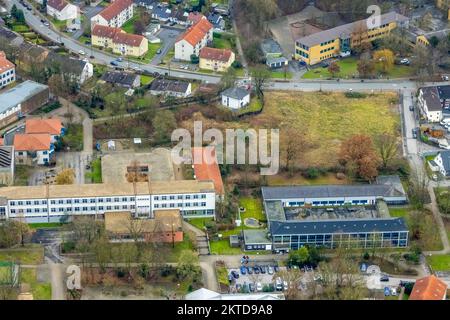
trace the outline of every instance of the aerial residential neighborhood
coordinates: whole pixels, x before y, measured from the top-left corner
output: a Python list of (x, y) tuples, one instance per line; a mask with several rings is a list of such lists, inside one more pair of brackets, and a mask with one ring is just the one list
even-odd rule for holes
[[(286, 1), (282, 0), (121, 0), (105, 1), (43, 0), (0, 0), (0, 300), (186, 300), (185, 309), (195, 300), (259, 300), (263, 312), (269, 312), (273, 300), (292, 304), (300, 300), (405, 300), (449, 300), (450, 268), (450, 1), (436, 0), (351, 1), (347, 0)], [(184, 309), (176, 314), (200, 315)]]

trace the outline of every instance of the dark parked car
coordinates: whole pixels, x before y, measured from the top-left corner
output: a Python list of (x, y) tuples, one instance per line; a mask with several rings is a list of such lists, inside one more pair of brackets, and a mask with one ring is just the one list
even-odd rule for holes
[(241, 274), (244, 275), (246, 274), (247, 268), (245, 266), (241, 266), (240, 269)]
[(247, 273), (251, 275), (252, 273), (253, 275), (253, 268), (249, 267), (247, 267)]
[(389, 281), (389, 277), (387, 275), (383, 275), (380, 277), (380, 281), (385, 282)]
[(417, 139), (417, 128), (413, 128), (412, 130), (412, 134), (414, 139)]
[(233, 271), (235, 270), (231, 271), (231, 275), (236, 279), (240, 278), (239, 277), (239, 274), (235, 271)]
[(260, 267), (260, 271), (263, 275), (264, 274), (266, 273), (266, 269), (265, 266), (260, 266), (259, 269)]
[(251, 292), (255, 292), (256, 288), (255, 284), (254, 283), (250, 283), (249, 286), (250, 293)]
[(412, 105), (410, 105), (409, 109), (410, 111), (414, 111), (414, 106)]
[(278, 272), (279, 271), (279, 267), (277, 266), (273, 266), (274, 270), (274, 272)]
[(119, 65), (118, 62), (114, 61), (111, 61), (110, 64), (114, 66), (118, 66)]
[(261, 273), (260, 272), (260, 270), (258, 266), (256, 266), (252, 269), (254, 269), (254, 273), (257, 274)]

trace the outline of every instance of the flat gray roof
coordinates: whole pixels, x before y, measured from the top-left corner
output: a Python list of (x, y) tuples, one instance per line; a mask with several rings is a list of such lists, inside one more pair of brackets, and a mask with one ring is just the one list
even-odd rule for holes
[[(358, 24), (365, 23), (366, 19), (361, 20), (346, 24), (330, 29), (315, 33), (310, 35), (296, 40), (300, 43), (309, 47), (317, 45), (324, 42), (336, 39), (342, 36), (348, 38), (358, 25)], [(381, 15), (381, 25), (393, 22), (395, 21), (400, 22), (408, 21), (408, 18), (395, 12), (389, 12)]]
[(345, 233), (385, 232), (395, 232), (408, 231), (408, 229), (403, 218), (392, 218), (390, 219), (369, 219), (345, 220), (313, 221), (283, 221), (272, 221), (270, 224), (270, 231), (272, 235), (307, 234), (322, 234)]
[(47, 89), (48, 86), (32, 81), (28, 80), (22, 83), (21, 83), (5, 92), (0, 93), (0, 114), (20, 104), (29, 99), (35, 95)]
[(307, 186), (291, 186), (269, 187), (261, 187), (264, 201), (271, 200), (291, 199), (302, 198), (322, 198), (345, 197), (365, 197), (370, 196), (381, 197), (404, 196), (405, 194), (395, 188), (391, 185), (377, 184), (365, 185), (329, 185)]
[(245, 244), (271, 244), (271, 242), (268, 237), (267, 234), (267, 230), (259, 230), (245, 229), (247, 230), (243, 230), (243, 232), (244, 240)]

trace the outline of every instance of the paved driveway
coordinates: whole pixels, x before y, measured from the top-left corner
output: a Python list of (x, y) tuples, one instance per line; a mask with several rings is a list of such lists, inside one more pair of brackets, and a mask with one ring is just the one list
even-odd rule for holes
[(180, 30), (176, 30), (164, 28), (161, 28), (159, 32), (155, 35), (162, 40), (161, 54), (155, 54), (151, 62), (151, 64), (156, 65), (158, 65), (174, 45), (175, 42), (177, 38), (181, 32)]

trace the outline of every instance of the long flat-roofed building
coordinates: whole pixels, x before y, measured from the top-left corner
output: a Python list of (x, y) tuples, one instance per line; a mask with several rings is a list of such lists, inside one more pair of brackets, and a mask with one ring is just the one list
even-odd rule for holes
[(380, 15), (380, 25), (368, 29), (367, 22), (370, 19), (361, 20), (339, 26), (303, 37), (295, 41), (295, 60), (301, 60), (310, 65), (317, 64), (324, 60), (338, 56), (342, 56), (349, 55), (352, 48), (366, 42), (370, 42), (388, 35), (391, 31), (399, 26), (407, 26), (409, 21), (408, 18), (395, 12), (391, 12)]
[(176, 181), (155, 181), (151, 182), (65, 185), (17, 186), (0, 188), (0, 212), (4, 211), (7, 218), (24, 218), (28, 223), (39, 222), (57, 222), (69, 216), (82, 215), (100, 216), (107, 212), (119, 212), (128, 211), (140, 217), (154, 218), (154, 210), (179, 209), (182, 216), (190, 218), (201, 217), (214, 217), (215, 209), (215, 190), (213, 182), (207, 181), (184, 180)]

